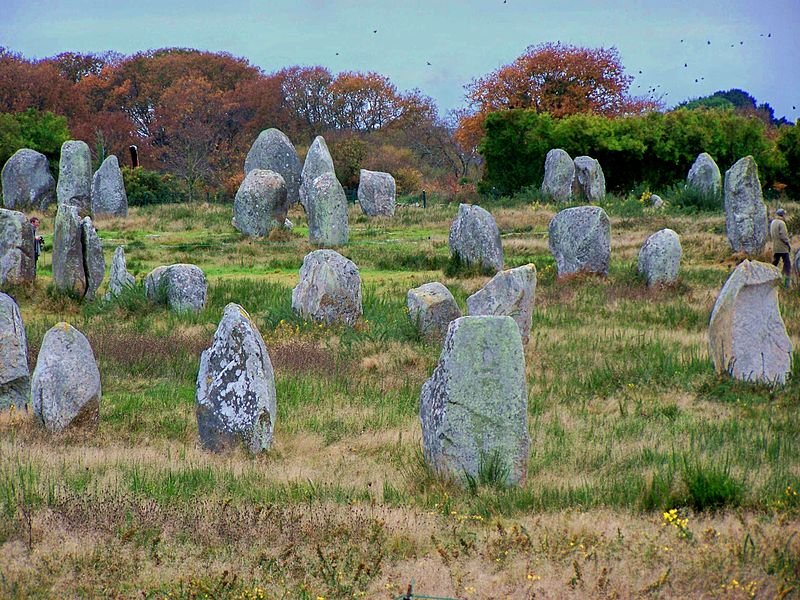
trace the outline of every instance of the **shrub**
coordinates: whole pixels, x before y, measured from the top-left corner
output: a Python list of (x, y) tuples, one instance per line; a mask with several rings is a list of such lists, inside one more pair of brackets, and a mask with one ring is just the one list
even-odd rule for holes
[(129, 206), (142, 206), (156, 204), (174, 203), (183, 200), (178, 184), (170, 174), (162, 174), (139, 167), (134, 169), (127, 167), (121, 168)]

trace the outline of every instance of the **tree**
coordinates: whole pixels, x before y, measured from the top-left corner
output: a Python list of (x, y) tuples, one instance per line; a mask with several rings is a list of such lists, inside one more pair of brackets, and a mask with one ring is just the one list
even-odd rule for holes
[(769, 126), (792, 125), (785, 117), (775, 118), (774, 110), (769, 103), (758, 104), (755, 98), (746, 91), (739, 89), (731, 89), (726, 91), (717, 91), (710, 95), (681, 103), (677, 108), (685, 108), (693, 110), (704, 108), (723, 108), (732, 110), (744, 116), (756, 116)]

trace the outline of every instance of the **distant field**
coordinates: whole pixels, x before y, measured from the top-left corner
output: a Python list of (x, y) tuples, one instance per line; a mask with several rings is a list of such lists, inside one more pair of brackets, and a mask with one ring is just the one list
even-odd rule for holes
[[(526, 349), (531, 445), (528, 482), (522, 489), (500, 489), (488, 483), (464, 490), (435, 480), (420, 457), (419, 389), (434, 368), (441, 349), (418, 338), (405, 315), (406, 290), (434, 279), (447, 284), (461, 306), (488, 278), (459, 270), (450, 263), (446, 236), (458, 205), (400, 206), (394, 219), (366, 219), (356, 206), (350, 211), (351, 244), (340, 251), (359, 265), (364, 289), (364, 320), (354, 329), (306, 324), (291, 311), (291, 291), (309, 246), (303, 212), (289, 212), (296, 229), (269, 240), (245, 240), (231, 226), (232, 208), (224, 205), (170, 205), (131, 209), (130, 218), (97, 221), (109, 266), (115, 246), (125, 245), (128, 267), (140, 279), (155, 266), (180, 262), (197, 263), (209, 277), (209, 303), (202, 313), (177, 315), (145, 304), (140, 288), (113, 302), (82, 306), (48, 291), (51, 253), (46, 249), (35, 289), (16, 291), (28, 334), (31, 371), (45, 330), (64, 319), (86, 334), (98, 359), (103, 385), (100, 430), (49, 436), (25, 413), (0, 413), (0, 598), (396, 598), (413, 582), (417, 594), (466, 598), (614, 598), (647, 597), (798, 598), (800, 589), (800, 361), (796, 359), (792, 382), (781, 390), (737, 383), (715, 375), (707, 352), (707, 324), (716, 295), (738, 260), (729, 253), (722, 214), (653, 213), (621, 200), (606, 207), (612, 218), (612, 263), (609, 278), (579, 277), (559, 282), (547, 244), (547, 226), (555, 207), (508, 202), (490, 209), (501, 230), (507, 268), (534, 262), (539, 274), (532, 334)], [(275, 366), (278, 407), (274, 449), (262, 456), (209, 454), (198, 448), (193, 396), (200, 352), (209, 345), (226, 303), (239, 302), (256, 320)], [(683, 246), (682, 279), (674, 288), (649, 291), (636, 273), (636, 253), (648, 235), (667, 226), (678, 232)], [(800, 348), (800, 290), (779, 291), (782, 314), (796, 350)], [(50, 245), (53, 215), (43, 218), (43, 231)]]

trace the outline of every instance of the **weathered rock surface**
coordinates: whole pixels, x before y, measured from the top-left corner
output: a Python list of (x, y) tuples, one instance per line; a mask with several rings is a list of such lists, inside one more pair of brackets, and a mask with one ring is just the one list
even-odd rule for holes
[(300, 281), (292, 292), (292, 307), (295, 312), (308, 319), (329, 324), (342, 323), (353, 326), (363, 313), (360, 274), (355, 264), (340, 254), (332, 250), (316, 250), (305, 256), (300, 272)]
[(59, 205), (67, 205), (77, 207), (81, 216), (89, 214), (92, 208), (91, 198), (92, 182), (92, 167), (90, 150), (87, 144), (82, 141), (69, 140), (62, 144), (59, 168), (59, 175), (57, 185), (57, 197)]
[(99, 420), (99, 405), (101, 398), (100, 374), (89, 342), (81, 332), (63, 321), (47, 331), (43, 339), (32, 379), (31, 390), (32, 407), (35, 415), (49, 432), (60, 432), (70, 425), (96, 427)]
[(541, 188), (542, 195), (545, 199), (563, 203), (569, 202), (572, 195), (572, 188), (575, 177), (575, 163), (568, 153), (562, 149), (552, 149), (546, 154), (544, 179)]
[(95, 299), (96, 293), (100, 286), (105, 275), (105, 262), (103, 253), (102, 244), (90, 217), (84, 217), (82, 223), (81, 240), (83, 251), (83, 262), (86, 278), (86, 292), (84, 298), (90, 301)]
[(301, 174), (301, 182), (299, 190), (299, 199), (305, 210), (309, 212), (309, 203), (312, 184), (317, 177), (326, 173), (331, 173), (335, 175), (335, 171), (334, 164), (326, 143), (322, 136), (317, 136), (312, 143), (307, 153)]
[(349, 225), (347, 207), (347, 200), (343, 189), (334, 173), (330, 172), (319, 175), (306, 190), (308, 194), (306, 210), (309, 230), (309, 242), (314, 245), (323, 246), (338, 246), (347, 245), (349, 238)]
[(468, 477), (478, 479), (480, 471), (492, 470), (500, 475), (500, 482), (509, 485), (523, 484), (526, 478), (530, 441), (527, 428), (527, 392), (524, 351), (517, 324), (508, 316), (469, 316), (459, 318), (451, 323), (438, 364), (431, 377), (422, 387), (420, 406), (424, 456), (431, 467), (443, 477), (461, 481)]
[(665, 203), (663, 199), (659, 196), (655, 194), (651, 194), (650, 199), (651, 207), (655, 209), (659, 209), (663, 208)]
[(687, 176), (686, 187), (691, 188), (704, 195), (716, 198), (720, 198), (722, 193), (722, 182), (721, 173), (718, 166), (711, 156), (707, 153), (703, 152), (697, 157), (690, 170)]
[(261, 132), (252, 146), (245, 160), (244, 171), (245, 176), (254, 169), (269, 170), (279, 174), (284, 180), (286, 188), (288, 207), (300, 201), (299, 190), (301, 182), (302, 167), (296, 149), (288, 137), (278, 129), (271, 128)]
[(53, 256), (52, 260), (53, 284), (59, 290), (83, 298), (87, 290), (87, 280), (84, 262), (84, 252), (82, 240), (83, 234), (83, 228), (78, 207), (70, 205), (60, 204), (56, 215), (53, 238)]
[(472, 316), (486, 315), (499, 316), (509, 316), (513, 318), (519, 329), (523, 344), (527, 344), (530, 335), (537, 280), (536, 268), (534, 264), (528, 264), (523, 266), (499, 272), (490, 280), (486, 283), (482, 289), (468, 297), (466, 302), (468, 314)]
[(673, 284), (677, 281), (682, 253), (682, 249), (679, 237), (676, 232), (670, 229), (663, 229), (649, 236), (641, 248), (638, 257), (638, 272), (644, 276), (649, 286)]
[(556, 261), (559, 277), (574, 273), (583, 272), (607, 275), (610, 258), (610, 246), (611, 238), (609, 217), (601, 207), (583, 206), (562, 210), (554, 216), (549, 225), (549, 248)]
[(722, 288), (713, 309), (709, 326), (709, 351), (717, 372), (728, 372), (736, 379), (773, 385), (783, 385), (791, 371), (792, 359), (792, 346), (779, 310), (777, 288), (782, 280), (781, 272), (771, 265), (755, 261), (744, 260), (734, 270)]
[(269, 449), (272, 442), (276, 412), (276, 394), (273, 369), (266, 346), (255, 324), (245, 310), (237, 304), (230, 303), (226, 307), (215, 334), (211, 347), (202, 352), (197, 380), (196, 399), (196, 410), (200, 442), (206, 449), (217, 452), (243, 445), (253, 454)]
[(271, 230), (283, 226), (289, 207), (286, 184), (282, 176), (278, 173), (270, 170), (252, 169), (247, 174), (236, 194), (234, 202), (234, 225), (243, 235), (260, 237), (268, 235)]
[(364, 213), (369, 216), (393, 216), (396, 208), (396, 185), (394, 177), (390, 173), (371, 171), (361, 168), (357, 195), (359, 203)]
[(407, 292), (407, 306), (409, 317), (421, 335), (429, 340), (440, 341), (444, 339), (450, 322), (461, 316), (461, 312), (451, 292), (442, 284), (438, 282), (431, 282), (412, 289)]
[(763, 200), (756, 162), (751, 155), (736, 162), (725, 174), (724, 191), (724, 202), (727, 236), (733, 252), (743, 252), (749, 255), (757, 255), (763, 252), (766, 243), (768, 232), (767, 210)]
[(460, 204), (458, 213), (451, 226), (448, 237), (450, 253), (462, 263), (468, 265), (479, 265), (481, 269), (493, 273), (503, 269), (503, 253), (499, 230), (493, 217), (489, 212), (477, 205)]
[(56, 200), (55, 181), (50, 171), (47, 159), (44, 155), (34, 150), (25, 148), (14, 153), (3, 166), (1, 175), (3, 194), (3, 206), (7, 209), (26, 211), (31, 209), (44, 210)]
[(202, 270), (194, 264), (173, 264), (173, 265), (157, 267), (145, 277), (145, 294), (150, 301), (157, 304), (165, 304), (171, 311), (201, 311), (205, 306), (207, 295), (207, 280)]
[(27, 344), (26, 333), (19, 309), (14, 299), (0, 291), (0, 410), (6, 409), (13, 405), (17, 408), (22, 408), (27, 405), (30, 392), (30, 377), (27, 359)]
[(579, 156), (574, 159), (575, 173), (575, 177), (573, 181), (572, 196), (574, 201), (586, 201), (592, 203), (597, 203), (602, 201), (605, 197), (606, 191), (606, 187), (604, 175), (602, 168), (597, 160), (587, 156)]
[(101, 166), (94, 174), (92, 181), (91, 196), (92, 212), (94, 217), (103, 216), (128, 217), (128, 201), (121, 170), (116, 155), (111, 155), (105, 159)]
[(35, 278), (34, 235), (31, 224), (22, 212), (5, 209), (0, 209), (0, 285), (18, 285), (32, 282)]
[(169, 266), (159, 266), (146, 275), (144, 281), (145, 297), (151, 302), (155, 304), (166, 304), (167, 300), (165, 287), (162, 283), (162, 277)]
[(799, 248), (795, 251), (793, 264), (794, 266), (794, 272), (797, 277), (800, 278), (800, 248)]
[(125, 287), (135, 287), (135, 279), (133, 275), (127, 271), (126, 260), (123, 246), (118, 246), (115, 250), (112, 260), (109, 277), (108, 291), (104, 298), (107, 300), (120, 295)]

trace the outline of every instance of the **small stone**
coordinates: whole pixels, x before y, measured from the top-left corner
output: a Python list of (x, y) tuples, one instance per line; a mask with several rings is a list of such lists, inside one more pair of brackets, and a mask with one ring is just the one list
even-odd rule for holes
[(11, 156), (3, 167), (1, 176), (3, 193), (3, 206), (7, 209), (24, 211), (29, 210), (45, 210), (56, 200), (55, 181), (50, 171), (47, 159), (44, 155), (31, 149), (24, 148), (17, 151)]
[(82, 141), (69, 140), (62, 144), (59, 166), (59, 175), (57, 185), (57, 197), (59, 205), (77, 206), (80, 216), (89, 214), (92, 208), (91, 200), (92, 180), (92, 170), (91, 155), (88, 145)]
[(693, 189), (703, 195), (719, 199), (722, 194), (722, 180), (719, 168), (711, 156), (703, 151), (696, 159), (689, 171), (686, 182), (686, 188)]
[(482, 289), (468, 297), (466, 302), (469, 315), (476, 316), (482, 315), (509, 316), (513, 318), (519, 329), (523, 344), (528, 344), (531, 328), (537, 278), (536, 268), (534, 264), (528, 264), (517, 268), (501, 271), (485, 284)]
[(757, 165), (752, 156), (747, 156), (734, 164), (725, 174), (724, 191), (724, 202), (727, 236), (733, 252), (743, 252), (751, 256), (760, 255), (764, 250), (768, 234), (767, 210), (763, 200)]
[(79, 298), (83, 298), (87, 290), (87, 279), (84, 264), (84, 253), (82, 240), (83, 234), (83, 229), (78, 207), (70, 205), (60, 204), (56, 215), (53, 238), (53, 256), (52, 261), (53, 283), (56, 289), (62, 292), (74, 294)]
[(659, 196), (655, 194), (651, 194), (650, 199), (651, 207), (655, 209), (660, 209), (664, 207), (665, 203), (663, 199)]
[(316, 250), (305, 256), (300, 272), (300, 281), (292, 292), (292, 309), (304, 318), (329, 324), (340, 323), (353, 326), (363, 313), (362, 304), (361, 282), (358, 269), (354, 263), (333, 250)]
[(101, 240), (97, 234), (90, 217), (84, 217), (82, 222), (81, 241), (83, 252), (83, 265), (85, 269), (86, 281), (86, 292), (84, 298), (89, 301), (93, 301), (105, 275), (105, 263)]
[(611, 236), (609, 219), (603, 208), (590, 206), (563, 209), (554, 216), (549, 225), (549, 248), (556, 261), (559, 277), (579, 272), (596, 273), (604, 276), (608, 274)]
[(145, 279), (145, 292), (147, 299), (156, 304), (163, 304), (173, 311), (201, 311), (205, 306), (207, 295), (207, 281), (202, 270), (194, 264), (175, 264), (167, 266), (158, 267), (149, 273)]
[(322, 136), (317, 136), (314, 140), (307, 153), (301, 174), (301, 182), (299, 190), (299, 199), (305, 210), (309, 212), (309, 202), (312, 184), (316, 178), (325, 173), (331, 173), (335, 175), (335, 171), (334, 164), (326, 143)]
[(407, 306), (409, 317), (421, 336), (430, 340), (440, 342), (444, 339), (450, 322), (461, 316), (461, 312), (451, 292), (442, 284), (438, 282), (430, 282), (408, 291), (407, 296)]
[(648, 286), (665, 285), (674, 284), (678, 278), (682, 249), (678, 234), (670, 229), (663, 229), (649, 236), (641, 248), (638, 257), (638, 272), (645, 277)]
[(0, 292), (0, 411), (13, 406), (18, 409), (26, 407), (30, 393), (30, 376), (27, 358), (27, 343), (25, 329), (18, 306), (13, 298), (4, 293)]
[(783, 385), (792, 370), (792, 345), (779, 310), (777, 288), (782, 282), (781, 272), (771, 265), (755, 261), (744, 260), (735, 269), (722, 288), (713, 309), (709, 326), (709, 351), (717, 372), (726, 372), (738, 380), (764, 383), (770, 385)]
[(71, 425), (96, 428), (99, 420), (99, 405), (101, 398), (100, 374), (89, 342), (82, 333), (67, 323), (61, 322), (45, 333), (32, 379), (31, 392), (33, 413), (50, 433), (60, 432)]
[(111, 155), (105, 159), (99, 169), (94, 173), (91, 191), (92, 213), (95, 218), (102, 216), (127, 217), (128, 211), (128, 201), (122, 173), (116, 155)]
[(35, 278), (34, 235), (32, 226), (26, 216), (21, 212), (5, 209), (0, 209), (0, 286), (25, 284), (33, 282)]
[(458, 213), (451, 226), (448, 239), (451, 255), (464, 265), (478, 265), (484, 271), (495, 273), (503, 269), (503, 253), (499, 230), (493, 217), (489, 212), (477, 205), (460, 204)]
[(587, 156), (579, 156), (574, 159), (575, 173), (575, 177), (573, 181), (572, 196), (576, 202), (586, 201), (595, 204), (604, 200), (606, 192), (606, 187), (604, 175), (602, 168), (597, 160)]
[(245, 161), (244, 170), (245, 177), (252, 170), (257, 169), (273, 171), (281, 176), (285, 183), (287, 195), (287, 205), (291, 206), (299, 201), (299, 192), (302, 166), (294, 146), (288, 137), (278, 129), (271, 128), (261, 132), (249, 151)]
[(244, 235), (262, 237), (268, 235), (271, 230), (279, 227), (285, 222), (288, 209), (287, 188), (283, 177), (274, 171), (259, 169), (252, 169), (247, 174), (236, 194), (234, 202), (234, 220), (236, 228)]
[(359, 203), (364, 213), (368, 216), (394, 216), (396, 203), (396, 185), (394, 177), (388, 173), (372, 171), (361, 168), (357, 195)]
[(107, 300), (120, 295), (126, 287), (134, 287), (136, 282), (134, 276), (127, 271), (126, 260), (124, 250), (122, 246), (118, 246), (115, 250), (110, 271), (109, 280), (108, 291), (104, 299)]
[(347, 244), (349, 239), (349, 225), (347, 207), (347, 200), (343, 189), (334, 173), (323, 173), (306, 189), (307, 197), (307, 211), (309, 235), (309, 243), (319, 246), (342, 246)]
[(561, 203), (566, 203), (570, 201), (572, 194), (572, 187), (575, 176), (575, 165), (573, 160), (565, 150), (561, 149), (551, 149), (547, 154), (545, 162), (545, 170), (543, 182), (541, 188), (542, 197), (546, 200)]

